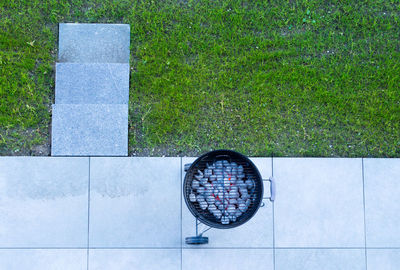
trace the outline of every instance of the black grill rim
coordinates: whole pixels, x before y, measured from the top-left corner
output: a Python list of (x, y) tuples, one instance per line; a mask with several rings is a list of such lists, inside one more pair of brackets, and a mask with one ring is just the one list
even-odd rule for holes
[[(251, 219), (256, 213), (260, 207), (262, 203), (263, 197), (263, 181), (260, 172), (251, 160), (243, 154), (236, 152), (232, 150), (221, 149), (208, 152), (197, 158), (191, 165), (185, 174), (183, 185), (183, 196), (186, 204), (189, 210), (193, 216), (200, 220), (204, 224), (214, 228), (223, 229), (227, 229), (236, 227), (242, 225)], [(237, 160), (241, 160), (248, 163), (250, 168), (253, 172), (257, 179), (254, 179), (259, 187), (256, 197), (255, 202), (252, 208), (244, 213), (240, 221), (239, 221), (225, 225), (211, 221), (206, 218), (196, 210), (188, 200), (189, 194), (187, 194), (187, 186), (189, 181), (192, 182), (193, 178), (187, 175), (193, 175), (193, 170), (199, 166), (202, 162), (205, 163), (202, 159), (209, 158), (215, 158), (222, 155), (227, 155)]]

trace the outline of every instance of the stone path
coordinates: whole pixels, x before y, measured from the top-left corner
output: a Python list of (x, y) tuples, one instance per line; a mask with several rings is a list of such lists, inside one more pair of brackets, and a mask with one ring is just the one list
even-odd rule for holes
[(268, 201), (248, 223), (233, 229), (223, 230), (212, 229), (205, 234), (211, 239), (208, 245), (197, 247), (185, 245), (184, 238), (195, 234), (195, 221), (186, 206), (182, 197), (183, 166), (195, 158), (76, 157), (0, 157), (0, 269), (14, 270), (19, 269), (45, 270), (62, 269), (75, 270), (154, 269), (173, 270), (234, 269), (293, 270), (299, 269), (314, 270), (381, 270), (398, 269), (400, 265), (400, 159), (284, 158), (252, 158), (264, 179), (273, 175), (276, 181), (276, 199), (274, 203)]
[(52, 156), (128, 156), (128, 114), (129, 92), (129, 81), (130, 29), (129, 25), (107, 24), (75, 24), (67, 23), (59, 25), (59, 61), (56, 65), (56, 77), (55, 102), (53, 106), (52, 127)]

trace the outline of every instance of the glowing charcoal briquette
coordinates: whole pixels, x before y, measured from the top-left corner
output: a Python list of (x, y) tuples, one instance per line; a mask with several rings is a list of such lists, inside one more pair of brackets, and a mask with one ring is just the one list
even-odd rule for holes
[(243, 180), (237, 180), (236, 182), (236, 186), (240, 189), (246, 189), (247, 187), (247, 186)]
[(211, 213), (216, 210), (217, 210), (217, 206), (216, 208), (215, 204), (210, 204), (208, 205), (208, 209)]
[(221, 219), (222, 215), (222, 212), (221, 211), (217, 209), (218, 210), (213, 211), (213, 215), (218, 219)]
[(222, 168), (223, 166), (223, 161), (221, 160), (219, 160), (215, 162), (215, 167), (218, 168)]
[(235, 214), (236, 210), (235, 206), (233, 205), (229, 205), (227, 208), (227, 210), (230, 215)]
[(237, 199), (231, 199), (230, 198), (229, 203), (234, 205), (238, 204), (238, 203)]
[(237, 176), (238, 174), (238, 169), (234, 167), (232, 169), (232, 174), (233, 176)]
[(244, 200), (247, 200), (249, 198), (249, 194), (243, 193), (245, 194), (242, 194), (241, 198)]
[(205, 192), (205, 188), (201, 186), (197, 189), (197, 192), (200, 194), (204, 194)]
[(236, 209), (236, 213), (235, 214), (237, 218), (241, 216), (242, 215), (242, 211), (239, 210), (241, 209)]
[(233, 190), (232, 189), (229, 193), (229, 198), (232, 199), (237, 199), (239, 197), (239, 193), (237, 191)]
[(192, 184), (192, 188), (196, 190), (200, 187), (200, 182), (196, 180), (193, 180)]
[(207, 202), (211, 204), (215, 203), (215, 201), (216, 201), (214, 196), (210, 195), (209, 196), (208, 195), (206, 199), (207, 201)]
[(203, 195), (197, 195), (196, 197), (198, 202), (201, 203), (199, 202), (205, 201), (205, 199)]
[(241, 212), (245, 212), (246, 210), (246, 204), (244, 203), (239, 203), (239, 207), (238, 208)]
[(204, 186), (208, 181), (208, 178), (203, 178), (200, 180), (200, 184)]
[(230, 179), (231, 184), (236, 185), (237, 180), (236, 176), (231, 176)]
[(225, 188), (227, 188), (231, 185), (230, 184), (229, 178), (224, 178), (224, 182), (223, 183)]
[(253, 188), (255, 184), (254, 185), (254, 180), (250, 179), (249, 179), (245, 181), (246, 184), (248, 189), (252, 189)]
[(203, 201), (199, 203), (200, 206), (202, 210), (203, 210), (207, 209), (208, 205), (209, 204), (205, 201)]
[(251, 203), (251, 200), (249, 199), (247, 199), (245, 203), (247, 207), (249, 207)]
[(224, 216), (221, 218), (221, 223), (224, 225), (230, 224), (228, 223), (230, 222), (229, 217), (225, 216)]

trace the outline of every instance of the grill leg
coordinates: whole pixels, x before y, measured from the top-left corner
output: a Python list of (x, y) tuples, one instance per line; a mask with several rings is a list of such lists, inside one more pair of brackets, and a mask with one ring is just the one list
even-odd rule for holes
[(209, 244), (207, 243), (209, 242), (208, 237), (201, 236), (205, 231), (199, 235), (198, 232), (198, 226), (200, 223), (196, 217), (196, 236), (192, 237), (186, 237), (185, 239), (185, 243), (188, 244), (192, 245)]

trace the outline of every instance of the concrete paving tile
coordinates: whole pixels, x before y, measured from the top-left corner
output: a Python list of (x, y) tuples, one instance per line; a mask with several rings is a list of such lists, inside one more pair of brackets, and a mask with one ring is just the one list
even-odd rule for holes
[(22, 249), (0, 249), (0, 270), (23, 270), (27, 269), (32, 270), (87, 270), (87, 251), (84, 249)]
[(89, 166), (88, 158), (61, 158), (39, 157), (0, 157), (0, 247), (85, 247), (87, 243), (88, 196)]
[(130, 47), (130, 26), (126, 24), (97, 24), (59, 23), (59, 62), (101, 63), (129, 63)]
[(181, 270), (181, 249), (102, 249), (91, 249), (89, 252), (89, 270), (124, 270), (128, 269), (143, 270)]
[[(259, 247), (266, 248), (273, 247), (273, 227), (272, 204), (269, 200), (264, 200), (265, 206), (259, 209), (252, 219), (238, 227), (230, 229), (217, 229), (213, 228), (203, 235), (209, 237), (209, 244), (202, 246), (202, 248), (226, 247), (245, 248), (254, 247), (261, 248)], [(195, 236), (195, 224), (196, 220), (187, 207), (183, 198), (182, 199), (182, 245), (188, 248), (195, 248), (197, 247), (185, 243), (185, 237)], [(261, 176), (265, 179), (269, 178), (272, 175), (271, 158), (251, 158), (251, 159), (260, 172)], [(270, 189), (269, 182), (264, 182), (264, 197), (270, 196), (269, 188)], [(182, 164), (192, 163), (197, 158), (182, 158)], [(203, 223), (199, 227), (199, 232), (201, 232), (207, 228)], [(182, 187), (185, 174), (182, 165)]]
[(218, 269), (241, 270), (245, 269), (260, 270), (274, 270), (273, 261), (273, 249), (184, 249), (182, 253), (182, 270), (211, 270)]
[(55, 104), (128, 104), (129, 100), (129, 64), (111, 63), (56, 63), (56, 70), (55, 97)]
[(277, 249), (275, 252), (275, 269), (278, 270), (351, 270), (366, 270), (365, 261), (365, 249)]
[(54, 104), (52, 116), (52, 156), (126, 156), (128, 153), (128, 105), (119, 105), (113, 104), (109, 105), (91, 104)]
[(364, 159), (365, 202), (366, 224), (366, 233), (367, 247), (400, 247), (400, 172), (400, 159)]
[(368, 249), (367, 252), (367, 260), (368, 270), (398, 270), (400, 266), (400, 249)]
[(362, 159), (332, 158), (274, 158), (274, 174), (278, 196), (275, 202), (274, 216), (275, 224), (275, 242), (277, 247), (365, 247), (364, 224), (363, 191), (362, 170)]
[(181, 189), (180, 180), (180, 158), (91, 158), (90, 228), (90, 247), (181, 247), (180, 239), (181, 222), (180, 193)]

